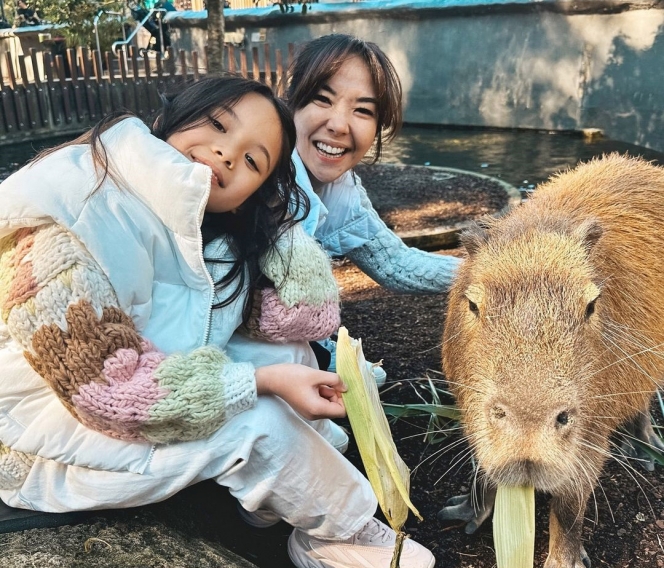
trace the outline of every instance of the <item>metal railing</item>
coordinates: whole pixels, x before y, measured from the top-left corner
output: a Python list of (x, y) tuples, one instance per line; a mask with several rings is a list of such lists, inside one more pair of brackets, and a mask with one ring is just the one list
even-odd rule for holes
[(111, 49), (112, 53), (117, 53), (118, 48), (125, 47), (130, 43), (140, 30), (145, 27), (145, 25), (156, 12), (160, 15), (156, 18), (159, 25), (160, 54), (164, 55), (164, 45), (163, 22), (162, 24), (163, 15), (168, 11), (162, 8), (152, 8), (148, 13), (136, 26), (130, 35), (122, 41), (117, 41), (112, 44)]

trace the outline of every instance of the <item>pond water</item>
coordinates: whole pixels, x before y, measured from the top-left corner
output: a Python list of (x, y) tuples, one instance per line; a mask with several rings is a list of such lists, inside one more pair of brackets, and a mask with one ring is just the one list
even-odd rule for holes
[(423, 128), (408, 126), (384, 151), (383, 162), (452, 167), (498, 177), (525, 192), (555, 173), (604, 153), (617, 152), (643, 157), (664, 166), (664, 154), (638, 146), (608, 139), (587, 140), (577, 133), (553, 133), (529, 130), (498, 130), (438, 127)]
[[(617, 152), (638, 155), (664, 165), (664, 154), (633, 145), (606, 139), (588, 141), (578, 134), (529, 131), (494, 130), (440, 127), (422, 127), (406, 126), (396, 140), (384, 148), (383, 162), (450, 167), (481, 173), (501, 178), (525, 192), (558, 171), (607, 152)], [(0, 147), (0, 182), (35, 155), (41, 149), (66, 141), (68, 138), (56, 138), (38, 142), (17, 144), (7, 147)]]

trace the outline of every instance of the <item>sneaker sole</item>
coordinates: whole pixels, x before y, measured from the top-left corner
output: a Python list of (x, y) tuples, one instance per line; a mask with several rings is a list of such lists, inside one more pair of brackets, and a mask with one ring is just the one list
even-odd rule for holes
[(238, 513), (243, 522), (252, 527), (259, 529), (264, 529), (272, 527), (279, 523), (280, 519), (275, 516), (275, 519), (264, 519), (259, 515), (246, 511), (238, 501), (237, 506)]
[[(350, 566), (345, 563), (341, 563), (330, 560), (325, 560), (313, 559), (305, 555), (304, 557), (300, 557), (292, 544), (294, 540), (292, 532), (288, 540), (287, 547), (288, 554), (291, 561), (297, 568), (365, 568), (358, 565)], [(421, 568), (434, 568), (435, 564), (435, 559), (432, 559), (430, 563), (425, 567)], [(367, 564), (366, 564), (367, 568), (374, 568)]]

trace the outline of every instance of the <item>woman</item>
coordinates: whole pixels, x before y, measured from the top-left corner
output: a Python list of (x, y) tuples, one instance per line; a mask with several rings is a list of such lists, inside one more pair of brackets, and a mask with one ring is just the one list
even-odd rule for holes
[[(461, 260), (455, 257), (432, 254), (408, 247), (378, 216), (353, 168), (369, 154), (371, 164), (379, 160), (384, 143), (394, 138), (402, 124), (402, 94), (399, 79), (391, 62), (377, 45), (343, 34), (331, 34), (308, 42), (298, 53), (289, 71), (290, 79), (286, 99), (294, 114), (297, 133), (296, 151), (292, 154), (297, 173), (297, 182), (306, 192), (312, 206), (303, 224), (308, 234), (314, 235), (330, 255), (344, 255), (378, 283), (395, 292), (410, 293), (439, 293), (447, 289)], [(374, 376), (380, 387), (385, 381), (385, 372), (374, 366)], [(335, 370), (334, 342), (325, 342), (333, 354), (328, 370)]]

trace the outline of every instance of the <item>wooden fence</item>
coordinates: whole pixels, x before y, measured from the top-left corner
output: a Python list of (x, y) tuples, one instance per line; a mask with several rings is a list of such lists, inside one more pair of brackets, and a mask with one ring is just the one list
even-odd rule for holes
[[(15, 67), (8, 53), (0, 64), (5, 70), (0, 69), (0, 146), (21, 140), (31, 140), (62, 134), (71, 134), (85, 131), (108, 113), (118, 110), (128, 110), (141, 117), (148, 116), (160, 108), (159, 92), (187, 80), (197, 80), (207, 72), (207, 54), (177, 52), (169, 49), (164, 57), (150, 53), (142, 56), (134, 49), (116, 56), (108, 52), (102, 54), (79, 47), (79, 50), (68, 49), (65, 56), (30, 50), (28, 55), (19, 56)], [(224, 56), (224, 68), (229, 71), (262, 81), (279, 94), (284, 91), (286, 77), (285, 71), (293, 56), (293, 46), (289, 45), (286, 62), (280, 50), (273, 50), (265, 43), (263, 50), (255, 47), (249, 52), (227, 45)]]

